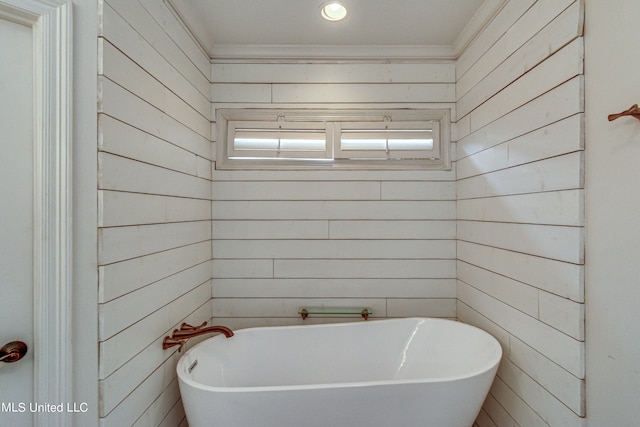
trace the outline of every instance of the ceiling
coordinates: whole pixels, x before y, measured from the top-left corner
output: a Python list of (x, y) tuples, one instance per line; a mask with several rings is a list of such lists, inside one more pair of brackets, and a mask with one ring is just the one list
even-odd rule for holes
[(319, 10), (326, 0), (168, 0), (175, 10), (212, 58), (229, 57), (280, 56), (330, 56), (353, 55), (358, 52), (365, 56), (405, 56), (454, 57), (498, 11), (506, 0), (340, 0), (348, 9), (347, 19), (337, 22), (324, 21)]

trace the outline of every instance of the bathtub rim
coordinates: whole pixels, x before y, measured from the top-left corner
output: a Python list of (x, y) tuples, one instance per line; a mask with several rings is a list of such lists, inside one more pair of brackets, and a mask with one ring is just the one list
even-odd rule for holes
[[(440, 322), (449, 322), (473, 329), (478, 333), (486, 335), (490, 343), (495, 344), (497, 352), (495, 359), (483, 365), (472, 373), (445, 377), (387, 380), (379, 380), (352, 382), (339, 382), (289, 385), (253, 386), (212, 386), (200, 383), (192, 379), (187, 371), (189, 367), (187, 361), (187, 356), (211, 340), (223, 340), (228, 339), (221, 335), (208, 338), (197, 344), (182, 355), (177, 363), (176, 368), (179, 382), (182, 382), (191, 387), (205, 391), (227, 393), (240, 393), (284, 391), (296, 391), (338, 388), (350, 388), (393, 385), (439, 383), (467, 380), (480, 376), (497, 369), (502, 359), (503, 351), (501, 344), (493, 335), (475, 326), (455, 320), (423, 317), (411, 317), (409, 318), (396, 318), (372, 319), (373, 322), (388, 321), (405, 321), (409, 320), (420, 321), (426, 320)], [(242, 331), (284, 329), (315, 328), (365, 324), (353, 322), (344, 322), (340, 323), (332, 323), (308, 325), (291, 325), (256, 327), (237, 329), (238, 334)]]

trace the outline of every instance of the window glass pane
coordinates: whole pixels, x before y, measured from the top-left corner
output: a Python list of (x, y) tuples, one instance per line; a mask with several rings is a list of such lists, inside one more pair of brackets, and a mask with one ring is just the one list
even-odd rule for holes
[(409, 150), (413, 151), (418, 150), (433, 150), (433, 139), (431, 130), (402, 130), (398, 129), (370, 130), (346, 129), (342, 131), (341, 142), (341, 150)]
[(389, 150), (433, 150), (433, 139), (389, 139)]
[(326, 147), (326, 136), (324, 130), (293, 130), (271, 129), (237, 129), (234, 138), (234, 150), (258, 150), (281, 151), (325, 151)]
[(278, 139), (260, 138), (244, 138), (236, 137), (234, 140), (234, 148), (237, 150), (277, 150), (278, 146)]
[(320, 135), (318, 139), (304, 139), (284, 138), (280, 140), (280, 151), (325, 151), (325, 143), (324, 134)]
[(342, 150), (386, 150), (386, 139), (353, 139), (343, 134), (341, 141), (341, 146)]

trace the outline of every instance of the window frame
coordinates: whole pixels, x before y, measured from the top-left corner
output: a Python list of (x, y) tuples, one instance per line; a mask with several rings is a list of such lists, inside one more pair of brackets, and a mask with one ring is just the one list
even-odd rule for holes
[[(409, 169), (450, 170), (450, 109), (383, 109), (349, 110), (233, 108), (216, 110), (216, 169), (260, 169), (269, 170), (292, 169)], [(358, 154), (358, 158), (345, 156), (349, 150), (342, 150), (340, 143), (341, 129), (368, 126), (372, 129), (403, 129), (403, 123), (410, 127), (416, 127), (418, 122), (432, 129), (433, 143), (431, 158), (412, 158), (424, 156), (424, 149), (417, 153), (404, 150), (383, 155), (379, 152), (353, 151)], [(234, 149), (235, 129), (256, 129), (263, 128), (276, 129), (280, 127), (294, 129), (317, 129), (323, 126), (326, 130), (326, 149), (321, 156), (316, 153), (311, 157), (308, 152), (288, 152), (289, 156), (278, 153), (274, 156), (264, 152), (260, 153)], [(371, 157), (362, 158), (363, 154)]]

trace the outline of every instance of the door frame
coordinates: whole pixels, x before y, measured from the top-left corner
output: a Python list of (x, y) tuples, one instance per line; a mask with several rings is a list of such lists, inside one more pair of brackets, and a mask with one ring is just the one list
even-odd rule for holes
[[(34, 307), (34, 402), (66, 405), (73, 401), (72, 330), (72, 94), (72, 0), (0, 0), (0, 17), (32, 28), (34, 56), (34, 263)], [(72, 426), (71, 413), (35, 412), (36, 426)]]

